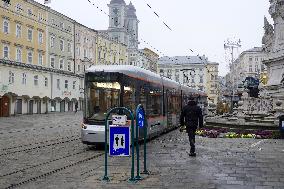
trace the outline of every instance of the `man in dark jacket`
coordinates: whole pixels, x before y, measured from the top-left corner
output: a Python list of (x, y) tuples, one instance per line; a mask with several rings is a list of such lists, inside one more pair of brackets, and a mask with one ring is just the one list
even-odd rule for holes
[(199, 124), (199, 128), (203, 127), (203, 117), (201, 108), (200, 108), (194, 100), (193, 98), (190, 98), (188, 103), (183, 109), (180, 118), (180, 124), (181, 126), (185, 125), (186, 126), (186, 130), (188, 134), (189, 138), (190, 146), (191, 147), (189, 156), (196, 156), (195, 149), (195, 133), (198, 126)]

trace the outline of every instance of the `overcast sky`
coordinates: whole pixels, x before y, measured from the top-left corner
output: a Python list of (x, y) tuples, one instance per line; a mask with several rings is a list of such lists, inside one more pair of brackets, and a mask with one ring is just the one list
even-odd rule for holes
[[(264, 16), (266, 15), (271, 23), (270, 15), (268, 14), (269, 0), (174, 0), (132, 0), (132, 2), (136, 8), (136, 12), (139, 20), (139, 39), (143, 39), (168, 56), (178, 56), (205, 55), (212, 61), (219, 63), (219, 75), (225, 75), (228, 71), (228, 63), (225, 56), (224, 41), (228, 38), (233, 39), (241, 39), (242, 46), (239, 52), (261, 45), (261, 41), (263, 34)], [(111, 0), (89, 0), (100, 8), (98, 9), (86, 0), (51, 0), (52, 2), (48, 6), (66, 15), (87, 26), (97, 30), (108, 29), (108, 16), (99, 10), (101, 9), (107, 13), (109, 10), (107, 5)], [(151, 47), (141, 41), (140, 48)], [(172, 31), (167, 28), (163, 23), (163, 21), (169, 25)], [(35, 0), (43, 4), (44, 0)], [(161, 17), (159, 19), (154, 13), (154, 11)], [(153, 8), (151, 9), (147, 6), (147, 2)], [(128, 4), (130, 0), (124, 0)]]

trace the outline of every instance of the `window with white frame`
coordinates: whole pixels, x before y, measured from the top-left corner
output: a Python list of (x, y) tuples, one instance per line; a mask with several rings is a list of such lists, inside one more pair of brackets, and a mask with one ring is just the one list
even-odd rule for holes
[(49, 78), (45, 77), (44, 82), (44, 86), (47, 87), (48, 87), (48, 79)]
[(63, 51), (64, 51), (64, 42), (61, 38), (60, 40), (60, 50)]
[(23, 10), (21, 4), (17, 4), (15, 8), (17, 12), (21, 12)]
[(6, 34), (10, 33), (9, 32), (9, 21), (5, 19), (4, 18), (3, 25), (3, 32)]
[(68, 26), (68, 30), (70, 33), (71, 29), (71, 26)]
[(4, 45), (3, 50), (3, 58), (7, 58), (8, 60), (9, 56), (9, 46), (8, 45)]
[(60, 79), (57, 79), (57, 89), (61, 90), (60, 89)]
[(34, 78), (34, 85), (37, 86), (38, 86), (38, 75), (35, 75)]
[(38, 52), (38, 64), (41, 65), (43, 64), (43, 56), (42, 52)]
[(22, 84), (26, 85), (27, 81), (27, 77), (26, 73), (22, 73)]
[(93, 57), (92, 49), (90, 47), (89, 52), (89, 58), (92, 59)]
[(68, 42), (67, 49), (70, 54), (71, 52), (71, 44), (72, 43)]
[(200, 83), (203, 83), (203, 76), (200, 76)]
[(55, 58), (54, 57), (50, 57), (50, 66), (51, 68), (55, 68)]
[(76, 81), (73, 81), (73, 88), (75, 91), (76, 87)]
[(77, 56), (80, 56), (80, 47), (78, 47), (76, 48), (77, 54)]
[(22, 48), (18, 47), (17, 46), (16, 53), (16, 60), (17, 62), (21, 62), (22, 60)]
[(40, 11), (38, 14), (38, 21), (42, 21), (43, 17), (42, 18), (42, 13)]
[(63, 29), (64, 29), (64, 23), (62, 22), (60, 22), (60, 28)]
[(59, 69), (63, 70), (64, 68), (64, 59), (60, 59), (59, 62)]
[(259, 70), (258, 65), (255, 65), (255, 72), (258, 72)]
[(53, 25), (55, 24), (55, 20), (53, 18), (51, 21), (52, 26)]
[(85, 48), (84, 51), (84, 57), (87, 57), (87, 52)]
[(13, 84), (14, 82), (14, 73), (11, 71), (9, 71), (9, 84)]
[(28, 8), (27, 13), (27, 15), (31, 17), (33, 14), (32, 9)]
[(32, 64), (33, 56), (33, 54), (31, 50), (28, 50), (27, 59), (27, 63)]
[(55, 39), (54, 35), (53, 37), (52, 35), (50, 38), (50, 47), (54, 47)]
[(33, 33), (33, 31), (30, 27), (28, 30), (28, 41), (32, 41)]
[(22, 26), (18, 24), (16, 26), (16, 37), (19, 38), (21, 37), (22, 33)]
[(65, 89), (68, 89), (68, 80), (65, 80)]
[(38, 41), (41, 45), (43, 42), (43, 32), (40, 32), (39, 30), (38, 37)]
[(68, 71), (71, 71), (71, 62), (68, 61), (67, 67)]
[(249, 72), (252, 72), (252, 65), (249, 65)]

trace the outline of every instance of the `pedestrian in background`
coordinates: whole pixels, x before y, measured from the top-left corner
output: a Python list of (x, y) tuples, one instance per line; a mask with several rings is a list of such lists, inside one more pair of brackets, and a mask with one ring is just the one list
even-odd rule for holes
[(183, 126), (185, 125), (186, 127), (186, 132), (188, 133), (190, 145), (190, 151), (189, 156), (196, 156), (195, 149), (195, 134), (197, 127), (202, 128), (203, 126), (203, 117), (201, 108), (198, 105), (197, 107), (197, 103), (192, 96), (191, 98), (190, 96), (188, 103), (183, 109), (181, 113), (180, 120), (180, 125)]
[(75, 105), (75, 113), (77, 113), (78, 107), (78, 102), (76, 102)]

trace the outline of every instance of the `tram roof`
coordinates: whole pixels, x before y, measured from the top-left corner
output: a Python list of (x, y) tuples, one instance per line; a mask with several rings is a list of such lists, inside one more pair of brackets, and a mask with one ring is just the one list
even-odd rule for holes
[(151, 82), (157, 82), (161, 83), (162, 81), (161, 77), (157, 74), (150, 71), (136, 66), (130, 65), (98, 65), (96, 66), (92, 66), (86, 70), (86, 73), (95, 72), (106, 72), (121, 73), (127, 75), (131, 77), (136, 78), (143, 80), (145, 80)]
[(176, 88), (180, 88), (184, 91), (191, 93), (197, 93), (201, 95), (206, 95), (205, 93), (200, 91), (181, 84), (175, 81), (165, 77), (161, 77), (160, 75), (139, 67), (131, 65), (95, 65), (97, 66), (92, 66), (86, 70), (86, 73), (102, 72), (106, 72), (121, 73), (127, 75), (131, 77), (136, 78), (150, 82), (158, 83), (162, 83), (166, 86)]

